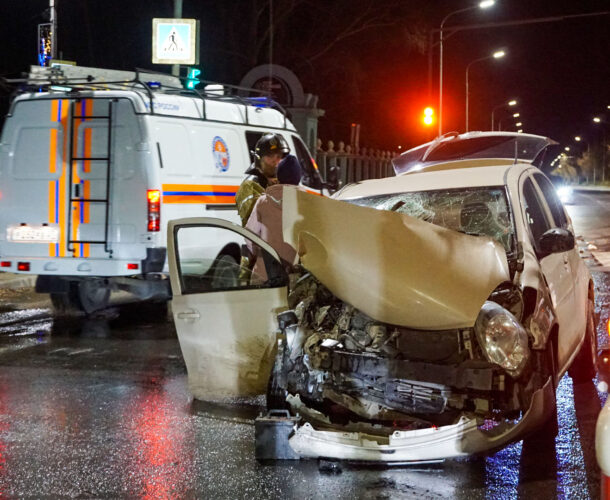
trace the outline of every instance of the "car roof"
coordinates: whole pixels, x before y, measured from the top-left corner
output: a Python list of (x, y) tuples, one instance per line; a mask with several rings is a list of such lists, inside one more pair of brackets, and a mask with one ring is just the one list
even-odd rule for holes
[(530, 164), (519, 164), (509, 163), (505, 160), (464, 160), (432, 165), (419, 171), (413, 171), (392, 177), (364, 181), (347, 185), (333, 197), (340, 199), (351, 199), (385, 194), (465, 188), (470, 187), (501, 186), (506, 184), (506, 178), (509, 170), (522, 171), (533, 168)]

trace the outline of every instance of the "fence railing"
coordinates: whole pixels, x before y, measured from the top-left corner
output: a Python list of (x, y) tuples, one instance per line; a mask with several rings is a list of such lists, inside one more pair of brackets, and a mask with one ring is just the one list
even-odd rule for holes
[(338, 182), (338, 186), (341, 187), (346, 184), (363, 180), (389, 177), (395, 175), (391, 160), (395, 155), (388, 151), (378, 152), (374, 152), (370, 155), (366, 154), (353, 154), (345, 152), (324, 151), (319, 148), (316, 152), (316, 162), (320, 172), (324, 180), (329, 182), (335, 175)]

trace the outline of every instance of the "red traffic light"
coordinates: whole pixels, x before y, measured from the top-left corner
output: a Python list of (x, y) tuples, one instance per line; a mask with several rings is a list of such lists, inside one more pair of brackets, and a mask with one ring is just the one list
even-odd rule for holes
[(423, 121), (424, 125), (429, 126), (433, 124), (434, 122), (434, 109), (431, 107), (427, 107), (424, 109), (423, 116)]

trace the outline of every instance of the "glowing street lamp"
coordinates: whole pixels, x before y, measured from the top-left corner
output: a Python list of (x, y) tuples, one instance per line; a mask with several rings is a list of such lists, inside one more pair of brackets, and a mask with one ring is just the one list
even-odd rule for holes
[(595, 123), (599, 123), (601, 122), (601, 118), (599, 117), (594, 117), (593, 120)]
[(509, 107), (511, 107), (517, 105), (518, 101), (516, 99), (512, 99), (506, 103), (503, 103), (496, 106), (492, 108), (491, 117), (491, 131), (494, 131), (494, 124), (495, 126), (494, 119), (494, 114), (497, 109), (508, 106)]
[(518, 122), (514, 125), (517, 127), (521, 127), (522, 126), (522, 122)]
[(466, 70), (466, 108), (465, 131), (468, 132), (469, 130), (469, 70), (472, 65), (478, 62), (484, 61), (490, 59), (498, 59), (503, 58), (506, 54), (504, 50), (499, 50), (490, 55), (476, 59), (468, 64)]
[(454, 11), (447, 14), (441, 23), (439, 32), (440, 36), (439, 43), (439, 116), (438, 120), (439, 128), (438, 132), (439, 136), (442, 135), (442, 119), (443, 97), (443, 43), (444, 39), (443, 34), (443, 29), (446, 21), (455, 14), (462, 13), (479, 8), (484, 9), (491, 7), (495, 4), (495, 0), (483, 0), (477, 5)]
[(514, 113), (513, 116), (513, 118), (516, 118), (520, 117), (520, 113)]

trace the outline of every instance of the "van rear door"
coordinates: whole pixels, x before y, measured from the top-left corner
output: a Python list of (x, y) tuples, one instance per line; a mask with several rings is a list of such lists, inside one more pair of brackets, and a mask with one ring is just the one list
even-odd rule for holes
[[(69, 257), (88, 258), (135, 257), (134, 251), (143, 255), (145, 251), (133, 247), (138, 241), (136, 234), (137, 221), (146, 222), (146, 204), (143, 169), (139, 167), (137, 146), (142, 140), (137, 118), (130, 100), (107, 98), (42, 98), (17, 100), (3, 130), (0, 163), (0, 177), (3, 187), (0, 199), (0, 217), (2, 246), (0, 250), (3, 256), (30, 257)], [(144, 193), (139, 204), (134, 194), (138, 188)]]

